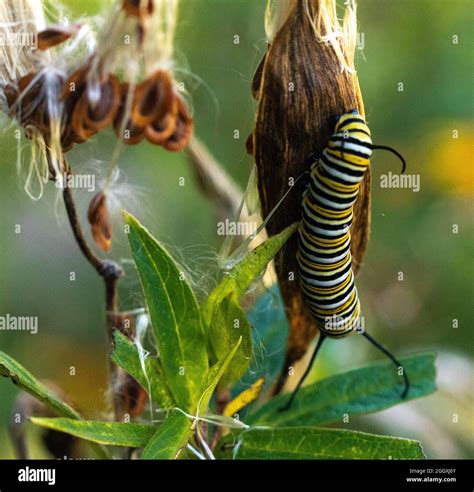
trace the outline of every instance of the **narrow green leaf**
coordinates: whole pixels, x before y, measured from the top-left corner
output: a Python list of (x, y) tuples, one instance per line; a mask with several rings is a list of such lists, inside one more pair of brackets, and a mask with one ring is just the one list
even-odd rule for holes
[(225, 387), (238, 380), (244, 375), (249, 365), (252, 358), (253, 349), (252, 344), (252, 330), (245, 313), (239, 304), (235, 294), (230, 294), (215, 309), (209, 329), (209, 338), (211, 347), (214, 355), (217, 360), (223, 359), (235, 345), (238, 340), (242, 340), (239, 349), (228, 366), (219, 385)]
[(126, 223), (130, 226), (129, 239), (133, 256), (141, 279), (155, 336), (157, 341), (161, 363), (170, 389), (178, 406), (191, 413), (195, 410), (208, 370), (208, 360), (206, 342), (199, 308), (193, 292), (174, 261), (165, 250), (133, 216), (125, 214)]
[(114, 339), (114, 350), (110, 355), (110, 359), (135, 379), (151, 396), (151, 397), (161, 408), (166, 409), (174, 406), (174, 402), (167, 386), (160, 362), (156, 359), (149, 356), (143, 361), (145, 372), (144, 372), (137, 348), (132, 341), (119, 331), (115, 330), (113, 335)]
[(242, 336), (236, 342), (233, 347), (231, 347), (227, 354), (213, 366), (211, 368), (207, 377), (206, 387), (200, 400), (198, 409), (200, 414), (202, 414), (206, 412), (213, 393), (235, 356), (242, 342)]
[(201, 307), (203, 318), (207, 327), (211, 322), (215, 307), (226, 298), (230, 294), (234, 292), (238, 299), (244, 294), (255, 280), (263, 271), (268, 264), (298, 228), (298, 222), (291, 225), (278, 234), (273, 236), (249, 253), (238, 263), (230, 270), (204, 302)]
[(434, 354), (426, 353), (406, 357), (399, 359), (405, 368), (410, 381), (410, 389), (406, 397), (403, 401), (400, 396), (403, 389), (403, 380), (397, 373), (396, 369), (392, 363), (386, 362), (355, 370), (324, 379), (301, 389), (291, 408), (285, 411), (278, 411), (288, 400), (288, 394), (273, 398), (254, 413), (247, 418), (246, 423), (262, 425), (283, 426), (317, 425), (341, 422), (344, 414), (356, 415), (374, 412), (385, 409), (397, 404), (427, 395), (436, 389), (435, 377)]
[(177, 459), (182, 450), (186, 445), (191, 434), (192, 421), (182, 413), (178, 411), (173, 411), (150, 439), (141, 455), (141, 459), (145, 459), (149, 460), (156, 459)]
[(144, 447), (156, 431), (156, 427), (150, 425), (131, 423), (105, 422), (95, 421), (81, 421), (65, 418), (33, 418), (29, 419), (35, 424), (50, 429), (65, 433), (100, 444), (131, 447)]
[(368, 459), (424, 459), (424, 454), (420, 443), (412, 440), (375, 435), (353, 431), (333, 429), (321, 429), (310, 427), (286, 427), (275, 429), (266, 428), (258, 429), (252, 429), (243, 432), (237, 437), (228, 434), (218, 443), (216, 456), (225, 459)]
[(57, 414), (74, 419), (81, 419), (80, 415), (75, 410), (62, 400), (53, 392), (48, 388), (37, 380), (33, 375), (20, 364), (4, 352), (0, 352), (0, 375), (11, 379), (11, 381), (21, 389), (29, 393), (50, 408), (54, 410)]

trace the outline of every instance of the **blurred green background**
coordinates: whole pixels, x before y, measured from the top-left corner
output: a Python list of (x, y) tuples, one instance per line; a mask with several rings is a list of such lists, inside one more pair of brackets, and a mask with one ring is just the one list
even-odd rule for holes
[[(408, 173), (421, 174), (421, 191), (380, 188), (380, 174), (399, 169), (392, 156), (379, 152), (373, 160), (373, 197), (371, 241), (358, 282), (368, 329), (399, 355), (434, 349), (438, 354), (439, 390), (436, 394), (371, 416), (352, 419), (348, 427), (422, 440), (429, 458), (474, 458), (472, 400), (473, 348), (471, 326), (473, 315), (473, 242), (472, 197), (474, 185), (473, 156), (473, 12), (470, 0), (364, 0), (358, 10), (359, 29), (364, 46), (357, 56), (357, 68), (374, 141), (397, 148), (408, 160)], [(15, 171), (16, 147), (12, 129), (6, 129), (0, 139), (2, 179), (0, 183), (0, 314), (39, 316), (39, 334), (0, 331), (0, 349), (12, 355), (39, 377), (57, 382), (88, 416), (100, 413), (105, 377), (105, 351), (102, 283), (79, 253), (71, 235), (61, 204), (55, 206), (56, 190), (51, 184), (39, 203), (29, 200)], [(266, 46), (263, 22), (264, 0), (181, 0), (176, 41), (176, 61), (193, 105), (196, 132), (226, 169), (244, 188), (253, 165), (245, 150), (245, 139), (252, 129), (255, 107), (248, 87)], [(161, 240), (174, 249), (197, 274), (212, 278), (218, 270), (210, 261), (220, 246), (213, 209), (196, 188), (183, 153), (175, 156), (145, 142), (122, 153), (119, 163), (125, 178), (121, 205), (131, 210)], [(350, 369), (381, 357), (359, 336), (328, 343), (314, 369), (314, 379)], [(100, 176), (111, 153), (113, 135), (106, 132), (70, 154), (77, 174), (95, 169)], [(140, 307), (142, 302), (125, 237), (117, 219), (112, 256), (122, 261), (128, 274), (119, 291), (123, 308)], [(5, 428), (17, 390), (6, 380), (0, 382), (0, 458), (13, 456)], [(74, 16), (97, 15), (106, 4), (97, 0), (65, 1)], [(82, 219), (91, 195), (83, 191), (78, 197)], [(76, 271), (76, 282), (69, 281), (69, 272)], [(185, 187), (178, 186), (179, 177), (185, 177)], [(398, 272), (404, 272), (404, 281), (397, 281)], [(21, 225), (21, 234), (14, 233), (16, 224)], [(453, 319), (459, 320), (459, 328), (453, 328)], [(75, 366), (75, 376), (70, 376), (70, 366)], [(240, 131), (240, 139), (234, 138), (234, 130)], [(234, 44), (234, 35), (239, 35), (240, 43)], [(453, 233), (453, 224), (458, 224), (459, 232)], [(45, 456), (38, 448), (36, 456)]]

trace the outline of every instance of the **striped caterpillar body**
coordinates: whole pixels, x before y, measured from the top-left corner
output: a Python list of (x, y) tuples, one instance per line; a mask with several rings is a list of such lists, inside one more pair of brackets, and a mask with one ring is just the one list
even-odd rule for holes
[(311, 165), (310, 182), (303, 198), (302, 219), (299, 231), (298, 261), (300, 269), (301, 284), (308, 309), (317, 320), (320, 331), (330, 337), (343, 337), (360, 327), (360, 304), (355, 284), (350, 250), (351, 240), (350, 231), (353, 215), (353, 207), (359, 191), (359, 186), (368, 167), (372, 151), (370, 132), (363, 118), (356, 112), (343, 114), (337, 122), (335, 132), (331, 137), (319, 160)]
[(402, 173), (405, 169), (405, 162), (402, 156), (390, 147), (372, 144), (370, 131), (364, 119), (356, 110), (339, 116), (335, 130), (322, 154), (312, 160), (309, 183), (303, 195), (302, 208), (302, 218), (299, 229), (297, 258), (299, 269), (301, 286), (307, 308), (314, 317), (321, 332), (309, 364), (287, 403), (281, 410), (285, 410), (289, 408), (308, 374), (322, 344), (326, 337), (341, 338), (356, 331), (361, 333), (367, 340), (386, 355), (397, 367), (404, 380), (404, 389), (400, 397), (405, 398), (409, 389), (409, 380), (403, 367), (391, 353), (364, 330), (361, 321), (361, 308), (352, 267), (350, 230), (353, 218), (353, 207), (358, 196), (360, 184), (369, 165), (373, 149), (385, 149), (397, 155), (403, 164)]

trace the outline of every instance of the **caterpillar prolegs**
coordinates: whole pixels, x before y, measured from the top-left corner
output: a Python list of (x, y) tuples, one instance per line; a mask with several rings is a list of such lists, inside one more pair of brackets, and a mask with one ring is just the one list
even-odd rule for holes
[[(337, 120), (334, 132), (322, 154), (312, 159), (309, 182), (302, 201), (302, 218), (299, 229), (297, 260), (299, 265), (300, 281), (306, 305), (318, 324), (320, 335), (309, 366), (294, 391), (285, 408), (290, 406), (308, 373), (325, 338), (338, 338), (346, 336), (356, 331), (361, 333), (375, 346), (391, 359), (398, 367), (403, 367), (392, 354), (363, 330), (361, 322), (361, 307), (355, 282), (350, 249), (351, 243), (351, 227), (353, 216), (353, 207), (359, 192), (359, 186), (370, 163), (370, 158), (374, 149), (385, 149), (394, 153), (402, 160), (404, 173), (405, 163), (402, 156), (389, 147), (373, 145), (369, 128), (363, 118), (355, 110), (340, 116)], [(401, 397), (406, 397), (409, 387), (409, 382), (405, 372), (402, 368), (405, 386)]]

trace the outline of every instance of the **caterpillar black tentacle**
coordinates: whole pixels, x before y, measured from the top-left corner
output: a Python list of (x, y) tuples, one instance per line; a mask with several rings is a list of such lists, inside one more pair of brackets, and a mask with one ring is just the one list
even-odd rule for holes
[[(406, 165), (403, 157), (391, 148), (373, 145), (369, 128), (363, 118), (355, 110), (338, 117), (335, 126), (335, 130), (321, 156), (313, 156), (308, 186), (303, 195), (302, 208), (302, 218), (299, 229), (297, 258), (302, 288), (307, 307), (316, 320), (320, 331), (320, 338), (308, 367), (284, 409), (289, 407), (307, 375), (325, 337), (338, 338), (346, 336), (356, 331), (363, 332), (361, 320), (361, 308), (356, 286), (350, 249), (351, 245), (351, 236), (350, 231), (353, 218), (353, 207), (358, 195), (360, 184), (369, 165), (372, 151), (377, 148), (384, 148), (393, 152), (403, 161), (403, 172)], [(367, 339), (388, 356), (398, 366), (400, 365), (390, 352), (365, 333)], [(401, 397), (405, 397), (409, 387), (408, 378), (404, 370), (405, 388)]]

